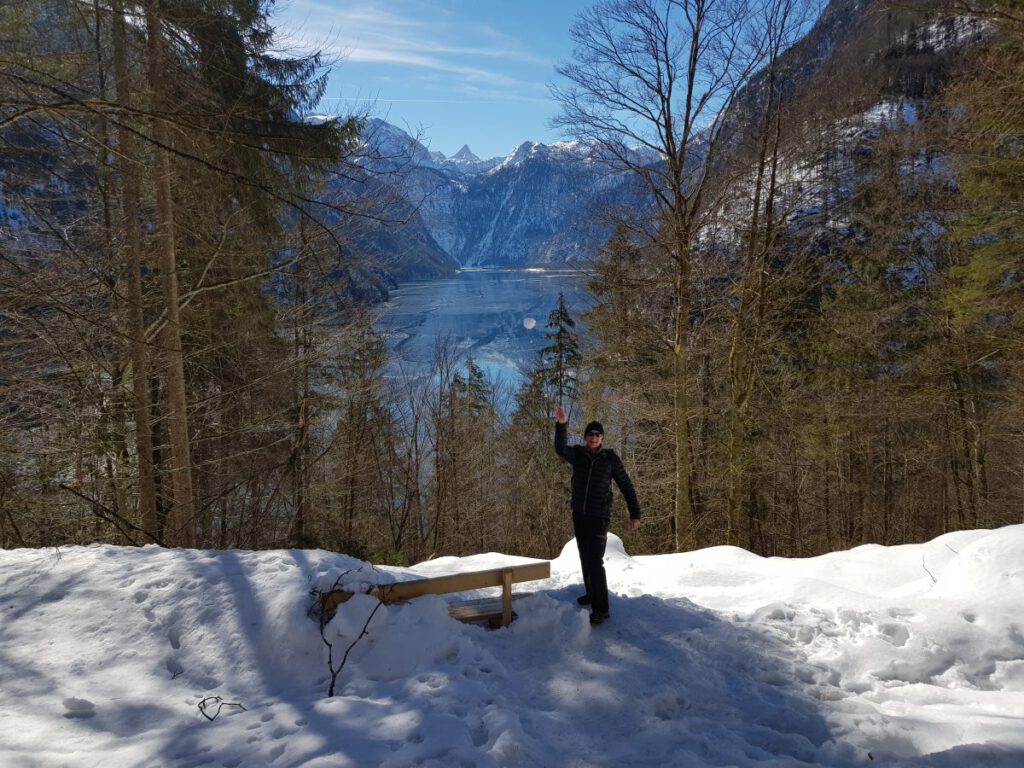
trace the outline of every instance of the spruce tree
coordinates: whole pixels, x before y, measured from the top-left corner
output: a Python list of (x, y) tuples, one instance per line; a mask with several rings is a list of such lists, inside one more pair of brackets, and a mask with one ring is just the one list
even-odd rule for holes
[[(46, 402), (33, 392), (49, 378), (69, 391), (53, 400), (74, 403), (75, 428), (64, 428), (59, 410), (33, 417), (79, 445), (40, 452), (73, 457), (86, 471), (64, 468), (68, 510), (82, 509), (106, 531), (137, 543), (160, 537), (170, 512), (167, 543), (216, 542), (254, 546), (282, 541), (291, 516), (278, 485), (288, 482), (287, 438), (293, 425), (279, 415), (290, 412), (290, 360), (277, 333), (273, 292), (263, 290), (271, 274), (302, 255), (290, 248), (288, 226), (300, 217), (339, 251), (337, 209), (318, 188), (355, 149), (356, 121), (307, 122), (303, 117), (323, 92), (326, 78), (317, 55), (290, 61), (275, 54), (269, 2), (262, 0), (158, 0), (97, 4), (86, 14), (81, 4), (54, 0), (29, 1), (2, 14), (0, 34), (9, 35), (0, 86), (4, 96), (0, 159), (5, 171), (3, 197), (8, 201), (33, 188), (57, 204), (50, 207), (22, 204), (32, 227), (49, 241), (21, 239), (32, 253), (51, 255), (23, 262), (12, 250), (1, 268), (5, 303), (17, 326), (21, 307), (39, 307), (38, 327), (56, 341), (54, 361), (37, 359), (33, 366), (54, 376), (23, 376), (25, 401)], [(82, 540), (82, 527), (50, 528), (53, 541)], [(14, 331), (19, 343), (35, 334), (30, 323)], [(62, 186), (59, 196), (46, 191), (52, 180)], [(63, 281), (59, 294), (45, 287)], [(16, 441), (31, 437), (19, 428)]]
[(575, 401), (580, 396), (579, 375), (582, 358), (575, 322), (568, 310), (563, 292), (559, 292), (557, 307), (549, 313), (546, 326), (549, 330), (544, 336), (550, 342), (539, 351), (539, 370), (550, 393), (560, 403)]

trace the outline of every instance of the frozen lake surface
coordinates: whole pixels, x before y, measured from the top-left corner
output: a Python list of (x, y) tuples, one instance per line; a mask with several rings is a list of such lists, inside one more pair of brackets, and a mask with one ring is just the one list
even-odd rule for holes
[(586, 291), (586, 273), (525, 270), (464, 270), (454, 278), (404, 284), (392, 293), (378, 321), (378, 327), (388, 332), (394, 357), (391, 374), (418, 378), (430, 374), (435, 368), (436, 349), (446, 339), (451, 348), (458, 351), (461, 361), (470, 355), (493, 381), (502, 381), (517, 388), (533, 368), (538, 350), (546, 345), (547, 321), (549, 313), (556, 308), (560, 291), (564, 293), (570, 314), (579, 322), (579, 315), (591, 306), (592, 299)]

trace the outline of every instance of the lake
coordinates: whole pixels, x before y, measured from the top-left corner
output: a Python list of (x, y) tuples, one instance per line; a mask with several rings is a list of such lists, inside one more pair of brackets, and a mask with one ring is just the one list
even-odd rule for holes
[(470, 355), (492, 381), (501, 381), (518, 388), (535, 364), (537, 351), (548, 343), (545, 337), (548, 314), (557, 307), (559, 292), (564, 293), (569, 311), (574, 319), (591, 306), (593, 299), (586, 291), (587, 274), (578, 271), (512, 270), (462, 270), (455, 278), (402, 284), (382, 307), (377, 327), (388, 333), (394, 361), (388, 374), (420, 378), (434, 371), (435, 352), (439, 340), (447, 339), (463, 358)]

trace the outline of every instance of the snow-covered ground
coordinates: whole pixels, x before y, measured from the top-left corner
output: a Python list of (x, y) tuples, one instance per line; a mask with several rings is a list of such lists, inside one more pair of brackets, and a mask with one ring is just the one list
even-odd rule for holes
[(325, 631), (337, 667), (350, 647), (332, 699), (326, 695), (331, 676), (318, 622), (308, 614), (314, 588), (385, 581), (502, 564), (506, 556), (493, 554), (436, 560), (411, 569), (377, 568), (345, 556), (321, 551), (197, 551), (103, 546), (0, 551), (0, 766), (311, 766), (902, 766), (1022, 766), (1024, 757), (1024, 526), (949, 534), (926, 544), (886, 548), (874, 545), (806, 560), (765, 559), (725, 546), (687, 554), (631, 557), (612, 536), (607, 560), (613, 597), (611, 621), (593, 629), (574, 601), (580, 590), (574, 543), (553, 563), (551, 580), (523, 586), (538, 592), (517, 602), (518, 621), (496, 632), (450, 620), (440, 596), (385, 607), (362, 595), (343, 605)]

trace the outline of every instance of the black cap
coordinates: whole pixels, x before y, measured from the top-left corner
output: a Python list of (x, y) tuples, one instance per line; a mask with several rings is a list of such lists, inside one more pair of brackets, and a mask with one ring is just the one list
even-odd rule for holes
[(584, 431), (584, 435), (591, 432), (597, 432), (603, 436), (604, 432), (602, 424), (598, 421), (595, 420), (588, 423)]

